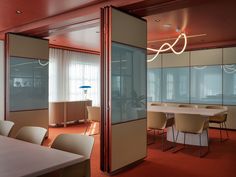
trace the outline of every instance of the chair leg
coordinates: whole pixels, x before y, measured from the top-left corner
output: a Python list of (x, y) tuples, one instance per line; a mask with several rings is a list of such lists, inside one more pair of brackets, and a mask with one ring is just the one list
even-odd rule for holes
[(199, 157), (201, 157), (201, 132), (199, 135), (199, 146), (200, 144), (199, 153)]
[(165, 133), (163, 128), (162, 135), (162, 151), (164, 151), (164, 146), (165, 148), (164, 143), (164, 133)]
[(207, 140), (207, 144), (208, 148), (207, 146), (207, 151), (208, 153), (210, 149), (209, 144), (209, 136), (207, 128), (206, 130)]
[(184, 147), (185, 145), (186, 133), (184, 131)]
[(220, 142), (222, 142), (222, 131), (221, 133), (222, 128), (222, 124), (220, 122)]
[(177, 132), (176, 141), (175, 142), (177, 143), (179, 132), (178, 130)]
[(153, 131), (153, 135), (152, 139), (154, 139), (150, 142), (147, 142), (147, 146), (148, 145), (154, 144), (156, 139), (155, 136), (155, 129), (150, 129), (150, 131)]
[(229, 138), (229, 136), (226, 124), (224, 121), (225, 131), (226, 129), (227, 138)]
[(172, 133), (173, 143), (173, 147), (177, 146), (176, 145), (175, 139), (174, 136), (175, 138), (174, 131), (174, 127), (172, 125)]
[(156, 140), (155, 129), (154, 128), (153, 132), (154, 130), (153, 139), (154, 144)]
[[(90, 125), (89, 123), (86, 127), (84, 134), (85, 136), (87, 132), (89, 127), (90, 127)], [(87, 121), (87, 123), (88, 123), (88, 122)]]

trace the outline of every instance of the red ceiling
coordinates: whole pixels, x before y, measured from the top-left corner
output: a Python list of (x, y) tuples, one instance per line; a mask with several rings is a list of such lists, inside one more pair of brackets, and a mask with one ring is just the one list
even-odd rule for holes
[[(186, 8), (179, 9), (171, 11), (158, 14), (152, 15), (145, 17), (148, 22), (148, 36), (149, 46), (158, 48), (165, 41), (164, 39), (172, 38), (176, 38), (180, 33), (175, 31), (178, 29), (184, 32), (189, 36), (193, 36), (192, 38), (188, 38), (188, 47), (192, 49), (195, 45), (197, 49), (198, 48), (216, 47), (227, 44), (232, 46), (232, 43), (236, 44), (236, 25), (235, 20), (236, 16), (235, 9), (236, 5), (236, 1), (228, 1), (227, 3), (222, 1), (216, 1), (209, 3), (204, 3)], [(165, 27), (166, 24), (170, 24), (170, 27)], [(164, 40), (162, 41), (153, 42), (157, 40)], [(156, 20), (161, 20), (158, 22), (154, 21)], [(175, 41), (169, 41), (173, 43)], [(202, 37), (197, 37), (199, 35)]]
[[(113, 5), (141, 17), (141, 16), (148, 20), (148, 46), (157, 48), (169, 38), (176, 38), (178, 35), (176, 28), (180, 29), (190, 35), (206, 34), (205, 36), (199, 37), (188, 38), (188, 49), (204, 48), (213, 47), (217, 47), (236, 44), (236, 22), (235, 24), (236, 15), (235, 10), (236, 4), (236, 0), (228, 0), (224, 1), (220, 0), (146, 0), (141, 0), (88, 0), (36, 0), (33, 5), (31, 0), (13, 0), (9, 1), (5, 0), (0, 2), (0, 33), (3, 37), (4, 32), (14, 32), (41, 37), (49, 38), (51, 44), (60, 45), (75, 48), (79, 48), (96, 51), (100, 51), (99, 17), (99, 10), (106, 5)], [(18, 15), (14, 12), (20, 9), (23, 13)], [(167, 24), (170, 24), (170, 27), (163, 27)], [(171, 43), (174, 41), (167, 40)]]
[[(18, 26), (37, 21), (63, 13), (69, 11), (80, 8), (97, 3), (103, 1), (101, 0), (34, 0), (36, 1), (28, 0), (1, 0), (0, 3), (0, 31), (5, 31), (3, 30), (11, 29)], [(23, 12), (22, 14), (18, 15), (16, 13), (17, 9)]]

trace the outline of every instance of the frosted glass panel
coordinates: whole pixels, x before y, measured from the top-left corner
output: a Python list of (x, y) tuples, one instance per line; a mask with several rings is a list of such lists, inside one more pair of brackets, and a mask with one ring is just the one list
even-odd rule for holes
[(191, 103), (195, 103), (214, 104), (222, 104), (222, 70), (221, 66), (201, 66), (197, 67), (191, 67)]
[(112, 123), (118, 123), (137, 119), (146, 117), (146, 50), (132, 47), (126, 45), (120, 44), (113, 42), (112, 45), (112, 56), (111, 73), (112, 79), (111, 77), (112, 83), (111, 87), (112, 95)]
[(43, 109), (48, 108), (48, 64), (45, 64), (45, 61), (43, 60), (32, 59), (15, 57), (11, 57), (10, 60), (10, 111), (30, 110), (39, 109)]
[(223, 65), (223, 104), (228, 105), (236, 105), (236, 64), (232, 65)]
[(189, 68), (187, 67), (182, 67), (180, 68), (164, 68), (163, 71), (162, 90), (162, 101), (165, 102), (173, 102), (188, 103), (189, 101)]
[(147, 79), (147, 97), (148, 101), (156, 101), (160, 102), (161, 100), (161, 69), (154, 68), (156, 69), (151, 68), (149, 70), (148, 68)]

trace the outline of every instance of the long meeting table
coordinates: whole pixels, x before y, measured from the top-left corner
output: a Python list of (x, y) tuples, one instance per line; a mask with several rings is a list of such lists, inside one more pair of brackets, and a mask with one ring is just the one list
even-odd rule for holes
[[(160, 112), (174, 114), (178, 114), (176, 113), (183, 114), (195, 114), (205, 116), (207, 117), (225, 113), (228, 110), (226, 109), (216, 109), (200, 108), (184, 107), (170, 106), (166, 106), (162, 105), (164, 106), (148, 106), (148, 111), (156, 112)], [(199, 145), (199, 138), (197, 135), (191, 134), (187, 134), (186, 137), (186, 144), (195, 145)], [(203, 147), (204, 146), (208, 146), (208, 141), (206, 132), (203, 132), (201, 142)], [(173, 128), (167, 128), (167, 140), (173, 142), (172, 129)], [(180, 133), (178, 137), (177, 143), (183, 143), (184, 141), (184, 135)], [(177, 133), (175, 129), (174, 130), (174, 135), (178, 134)]]
[(60, 169), (80, 162), (84, 160), (83, 156), (50, 148), (22, 141), (7, 137), (0, 136), (0, 177), (33, 177), (49, 173)]

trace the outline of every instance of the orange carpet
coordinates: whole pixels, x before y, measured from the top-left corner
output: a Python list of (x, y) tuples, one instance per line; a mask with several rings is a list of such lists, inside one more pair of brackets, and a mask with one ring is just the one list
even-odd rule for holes
[[(206, 157), (202, 158), (198, 158), (198, 148), (188, 147), (176, 153), (172, 153), (171, 151), (162, 152), (161, 148), (160, 139), (157, 138), (156, 143), (148, 146), (148, 157), (139, 165), (114, 176), (121, 177), (236, 177), (236, 131), (229, 131), (230, 139), (222, 143), (218, 141), (219, 135), (219, 130), (210, 129), (209, 136), (211, 140), (210, 147), (210, 151)], [(100, 157), (100, 148), (99, 135), (95, 135), (95, 142), (92, 154), (91, 161), (91, 165), (92, 177), (102, 177), (106, 175), (101, 172), (99, 163)], [(45, 141), (44, 145), (46, 146), (51, 144), (53, 140), (58, 134), (65, 133), (82, 133), (85, 129), (85, 125), (81, 124), (80, 125), (76, 125), (65, 128), (49, 128), (49, 138)]]

